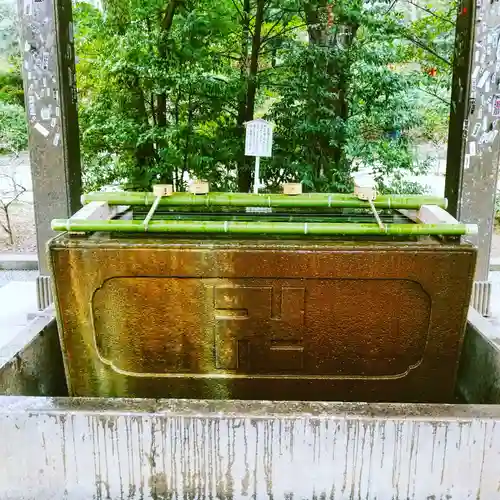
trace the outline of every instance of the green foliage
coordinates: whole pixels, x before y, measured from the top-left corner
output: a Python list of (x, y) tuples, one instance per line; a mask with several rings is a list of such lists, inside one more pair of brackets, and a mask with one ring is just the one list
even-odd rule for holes
[[(228, 130), (231, 125), (231, 100), (239, 89), (229, 77), (236, 78), (236, 73), (220, 55), (227, 30), (224, 6), (218, 11), (181, 10), (167, 42), (168, 49), (165, 59), (158, 56), (163, 36), (158, 26), (151, 23), (151, 19), (157, 19), (161, 12), (151, 0), (129, 10), (130, 22), (117, 34), (117, 26), (106, 22), (100, 12), (85, 4), (79, 4), (76, 11), (77, 27), (77, 49), (79, 56), (80, 117), (85, 167), (86, 188), (94, 188), (99, 177), (96, 173), (103, 169), (103, 182), (127, 180), (131, 187), (146, 187), (155, 179), (177, 181), (178, 188), (183, 189), (185, 175), (194, 173), (209, 180), (217, 187), (227, 187), (227, 166), (231, 167), (231, 137), (221, 137), (221, 130)], [(159, 98), (163, 94), (167, 102), (165, 115), (169, 125), (160, 123)], [(210, 46), (205, 43), (206, 37), (213, 38)]]
[(394, 181), (387, 183), (384, 182), (380, 183), (379, 188), (381, 194), (410, 194), (421, 195), (428, 194), (428, 189), (421, 184), (414, 181), (410, 181), (399, 179), (394, 180)]
[(26, 119), (24, 110), (21, 105), (8, 103), (0, 101), (0, 153), (11, 153), (21, 151), (27, 149), (27, 132)]
[[(107, 0), (104, 13), (81, 1), (75, 7), (76, 41), (82, 152), (85, 189), (96, 189), (105, 184), (119, 183), (130, 188), (146, 189), (156, 180), (174, 182), (177, 189), (184, 189), (189, 178), (206, 178), (215, 190), (250, 189), (252, 162), (244, 157), (244, 122), (262, 115), (275, 123), (274, 157), (262, 162), (262, 178), (266, 191), (277, 191), (283, 181), (302, 181), (309, 191), (347, 191), (352, 189), (350, 175), (360, 162), (372, 166), (385, 189), (400, 189), (386, 180), (394, 179), (401, 184), (404, 173), (419, 171), (412, 157), (415, 141), (443, 142), (447, 127), (450, 76), (449, 65), (453, 43), (453, 26), (445, 18), (453, 12), (445, 5), (408, 24), (393, 2), (378, 4), (360, 0), (251, 0), (188, 1), (166, 0)], [(437, 68), (438, 77), (426, 73), (428, 66)]]
[(21, 58), (18, 39), (18, 22), (16, 2), (0, 2), (0, 9), (0, 101), (0, 153), (13, 153), (27, 148), (28, 137), (27, 133), (26, 118), (24, 110), (24, 98), (23, 83), (21, 73)]
[(440, 102), (439, 101), (434, 103), (434, 107), (425, 109), (422, 113), (422, 122), (421, 126), (417, 132), (419, 134), (419, 138), (434, 145), (444, 144), (447, 140), (449, 121), (449, 109)]
[[(289, 53), (287, 64), (293, 69), (282, 89), (283, 97), (270, 113), (277, 125), (277, 140), (274, 172), (278, 169), (284, 169), (287, 177), (299, 179), (308, 187), (317, 191), (344, 191), (352, 189), (350, 177), (354, 164), (359, 161), (372, 166), (379, 180), (402, 170), (411, 171), (414, 167), (409, 133), (421, 124), (422, 120), (417, 110), (419, 79), (412, 73), (397, 71), (389, 67), (403, 63), (400, 48), (393, 40), (394, 21), (386, 22), (388, 15), (375, 9), (352, 11), (352, 3), (344, 2), (342, 11), (340, 4), (336, 3), (336, 17), (349, 19), (342, 31), (352, 34), (350, 38), (344, 34), (344, 44), (330, 43), (323, 45), (297, 42)], [(334, 25), (329, 36), (334, 39), (341, 37), (339, 27)]]
[(0, 101), (12, 104), (16, 104), (24, 107), (24, 94), (22, 77), (20, 71), (10, 71), (8, 72), (0, 73)]
[(12, 56), (19, 54), (19, 40), (18, 21), (17, 2), (6, 0), (0, 1), (0, 60), (7, 60)]

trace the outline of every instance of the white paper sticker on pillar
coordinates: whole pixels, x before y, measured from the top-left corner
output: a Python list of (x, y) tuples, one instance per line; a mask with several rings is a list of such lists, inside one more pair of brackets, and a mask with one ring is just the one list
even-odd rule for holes
[(50, 108), (46, 107), (43, 107), (40, 112), (41, 118), (41, 119), (45, 121), (50, 119), (51, 117), (51, 112)]
[(246, 123), (245, 156), (264, 157), (272, 157), (273, 129), (272, 124), (262, 119), (257, 119)]
[(480, 123), (476, 123), (474, 126), (472, 133), (473, 138), (474, 137), (478, 137), (477, 136), (479, 133), (481, 126), (481, 124)]
[(30, 117), (30, 119), (35, 119), (36, 117), (36, 101), (34, 95), (29, 95), (28, 98), (28, 110)]
[(486, 131), (488, 127), (488, 123), (487, 116), (484, 116), (483, 119), (483, 131)]
[(465, 154), (464, 163), (464, 168), (465, 170), (469, 169), (470, 165), (470, 156), (469, 154)]
[(58, 133), (57, 132), (54, 136), (52, 144), (54, 145), (52, 146), (58, 146), (59, 144), (60, 138), (60, 134)]
[(44, 52), (42, 58), (42, 67), (44, 71), (46, 71), (48, 70), (50, 54), (49, 52)]
[(471, 141), (469, 144), (469, 150), (470, 156), (475, 156), (476, 154), (476, 143), (475, 141)]
[(478, 82), (477, 85), (478, 88), (482, 89), (486, 82), (490, 76), (490, 72), (487, 70), (485, 70)]
[(495, 117), (499, 117), (500, 115), (500, 95), (495, 95), (493, 99), (493, 108), (492, 115)]
[(31, 16), (32, 14), (32, 0), (24, 0), (24, 14), (27, 16)]
[(34, 128), (46, 138), (47, 138), (50, 132), (42, 125), (40, 123), (36, 123), (34, 126)]

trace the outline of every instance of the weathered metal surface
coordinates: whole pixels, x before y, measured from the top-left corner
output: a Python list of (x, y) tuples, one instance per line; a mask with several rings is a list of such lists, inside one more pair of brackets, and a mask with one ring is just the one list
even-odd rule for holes
[(446, 188), (446, 195), (449, 199), (451, 213), (463, 222), (479, 224), (479, 234), (466, 238), (478, 247), (478, 259), (476, 271), (476, 281), (488, 281), (491, 241), (493, 232), (500, 146), (499, 129), (500, 107), (500, 66), (498, 44), (500, 33), (500, 4), (493, 2), (465, 0), (459, 4), (454, 84), (454, 88), (447, 171)]
[(56, 322), (54, 317), (48, 316), (35, 319), (8, 344), (0, 349), (0, 394), (7, 395), (42, 396), (67, 396), (67, 390)]
[(21, 28), (22, 65), (29, 135), (30, 156), (32, 173), (38, 248), (41, 274), (48, 274), (45, 250), (47, 241), (54, 235), (50, 227), (50, 220), (63, 214), (70, 216), (78, 209), (81, 186), (79, 135), (76, 105), (76, 88), (71, 0), (18, 0)]
[(111, 239), (102, 235), (72, 239), (64, 234), (49, 244), (57, 295), (60, 330), (71, 394), (76, 396), (161, 397), (288, 400), (408, 401), (439, 402), (452, 401), (474, 267), (475, 250), (470, 246), (429, 240), (417, 242), (267, 241), (144, 239)]
[(0, 498), (9, 500), (96, 499), (207, 499), (214, 498), (301, 499), (328, 498), (416, 500), (428, 499), (443, 500), (494, 500), (500, 498), (500, 407), (436, 406), (318, 403), (214, 402), (197, 401), (51, 400), (27, 398), (0, 398), (0, 434), (2, 438), (2, 466), (0, 470)]
[(445, 195), (448, 200), (448, 211), (459, 220), (463, 178), (465, 149), (469, 120), (470, 75), (474, 50), (474, 37), (476, 0), (461, 0), (457, 5), (457, 12), (453, 66), (452, 87), (447, 157)]
[(457, 388), (461, 396), (468, 402), (480, 404), (500, 404), (500, 332), (477, 312), (470, 308), (461, 359), (458, 373)]

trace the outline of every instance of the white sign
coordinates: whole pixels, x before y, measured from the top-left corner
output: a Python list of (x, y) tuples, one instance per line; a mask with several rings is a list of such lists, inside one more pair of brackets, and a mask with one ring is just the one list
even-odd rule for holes
[(246, 123), (245, 156), (264, 157), (271, 157), (272, 155), (273, 131), (272, 124), (262, 119), (257, 119)]

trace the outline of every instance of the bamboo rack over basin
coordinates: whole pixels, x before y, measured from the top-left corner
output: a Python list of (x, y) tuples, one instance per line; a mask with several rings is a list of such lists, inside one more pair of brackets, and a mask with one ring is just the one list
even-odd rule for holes
[(52, 229), (56, 231), (85, 232), (101, 231), (105, 232), (150, 233), (168, 233), (217, 234), (221, 233), (234, 234), (244, 234), (303, 235), (443, 235), (458, 236), (474, 233), (478, 227), (474, 225), (460, 224), (385, 224), (381, 227), (377, 224), (335, 223), (310, 223), (274, 222), (208, 221), (179, 221), (175, 220), (161, 221), (152, 221), (146, 224), (142, 221), (132, 220), (101, 220), (91, 221), (72, 219), (57, 219), (52, 222)]
[[(321, 193), (314, 193), (291, 196), (279, 194), (213, 193), (205, 195), (197, 195), (189, 193), (175, 193), (170, 196), (161, 198), (158, 206), (186, 206), (221, 207), (225, 206), (232, 207), (258, 207), (293, 208), (370, 208), (369, 203), (361, 200), (356, 196), (351, 194)], [(384, 195), (377, 197), (373, 204), (376, 208), (417, 210), (424, 205), (434, 205), (446, 209), (448, 204), (446, 198), (430, 196), (394, 195)], [(105, 202), (111, 205), (127, 205), (131, 206), (144, 205), (152, 205), (156, 199), (153, 193), (141, 192), (94, 192), (82, 196), (82, 203), (87, 204), (91, 202)]]
[(141, 193), (97, 193), (84, 197), (85, 205), (70, 218), (53, 220), (51, 228), (62, 233), (49, 242), (49, 257), (57, 296), (59, 325), (72, 395), (91, 397), (157, 397), (214, 399), (321, 400), (449, 401), (454, 395), (455, 380), (474, 271), (476, 250), (463, 236), (477, 232), (477, 226), (460, 222), (443, 208), (445, 199), (416, 196), (386, 196), (375, 199), (379, 208), (346, 194), (260, 195), (217, 193), (196, 195), (157, 190), (157, 196)]

